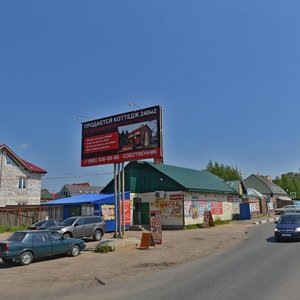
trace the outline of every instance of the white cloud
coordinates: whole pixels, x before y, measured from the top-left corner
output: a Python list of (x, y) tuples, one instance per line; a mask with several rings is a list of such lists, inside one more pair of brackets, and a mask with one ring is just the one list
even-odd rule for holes
[(31, 144), (27, 143), (23, 143), (20, 147), (20, 149), (24, 149), (29, 148), (27, 147)]

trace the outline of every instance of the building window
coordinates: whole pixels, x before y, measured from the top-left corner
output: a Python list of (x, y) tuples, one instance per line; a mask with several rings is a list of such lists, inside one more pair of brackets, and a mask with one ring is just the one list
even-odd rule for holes
[(94, 215), (94, 205), (82, 205), (81, 208), (81, 215)]
[(6, 164), (8, 165), (17, 166), (13, 159), (8, 155), (6, 155)]
[(53, 219), (63, 219), (63, 207), (61, 206), (53, 206), (55, 207), (50, 207), (50, 218)]
[(28, 180), (26, 178), (20, 177), (19, 180), (19, 189), (26, 189), (27, 188)]

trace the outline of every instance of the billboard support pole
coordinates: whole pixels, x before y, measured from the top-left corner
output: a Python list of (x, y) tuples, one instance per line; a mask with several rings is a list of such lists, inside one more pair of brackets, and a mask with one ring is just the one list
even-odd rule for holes
[(117, 182), (116, 163), (114, 163), (114, 194), (115, 210), (115, 232), (113, 236), (115, 238), (117, 238), (118, 232), (118, 212), (117, 214), (118, 209), (116, 208), (118, 208), (117, 191)]
[(121, 178), (120, 167), (120, 163), (118, 163), (118, 185), (117, 190), (118, 198), (117, 196), (118, 202), (118, 223), (119, 227), (118, 236), (120, 238), (122, 237), (121, 226), (121, 216), (120, 212), (121, 212), (120, 206), (121, 198)]
[(122, 162), (122, 218), (123, 222), (122, 226), (123, 224), (122, 236), (124, 239), (125, 231), (125, 173), (124, 162)]

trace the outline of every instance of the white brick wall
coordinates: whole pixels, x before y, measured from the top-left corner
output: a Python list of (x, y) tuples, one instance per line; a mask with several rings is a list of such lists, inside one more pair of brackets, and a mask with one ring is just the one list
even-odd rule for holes
[[(19, 203), (34, 204), (40, 204), (41, 192), (41, 174), (37, 173), (32, 173), (27, 170), (21, 165), (14, 161), (12, 163), (5, 151), (0, 151), (0, 207), (8, 205), (15, 205)], [(27, 179), (27, 186), (24, 190), (19, 188), (19, 180), (20, 176)]]

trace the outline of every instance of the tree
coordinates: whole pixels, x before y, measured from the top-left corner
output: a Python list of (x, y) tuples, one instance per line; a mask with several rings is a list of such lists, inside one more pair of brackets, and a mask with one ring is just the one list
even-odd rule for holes
[(242, 178), (240, 170), (236, 167), (235, 168), (227, 165), (221, 164), (217, 162), (212, 163), (211, 159), (207, 165), (206, 170), (207, 171), (221, 178), (226, 181), (233, 180), (242, 180)]
[(273, 182), (289, 193), (294, 192), (292, 193), (296, 193), (297, 197), (298, 198), (299, 198), (300, 192), (300, 178), (298, 173), (291, 173), (287, 174), (282, 174), (281, 177), (276, 176), (275, 180)]

